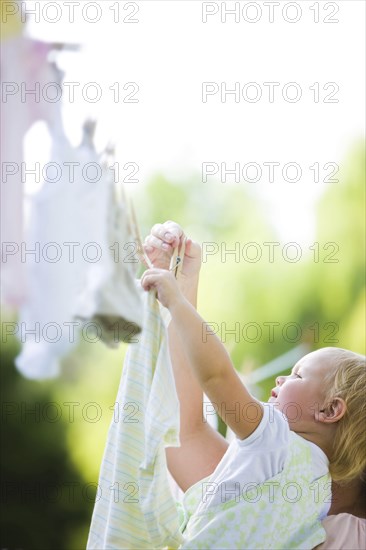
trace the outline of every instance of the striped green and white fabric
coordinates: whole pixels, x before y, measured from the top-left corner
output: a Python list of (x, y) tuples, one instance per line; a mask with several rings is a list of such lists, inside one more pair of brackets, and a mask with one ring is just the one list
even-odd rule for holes
[(117, 397), (115, 414), (110, 426), (100, 472), (98, 491), (93, 513), (87, 546), (87, 550), (178, 548), (184, 540), (179, 527), (179, 514), (169, 486), (164, 446), (179, 446), (179, 406), (169, 354), (167, 332), (154, 291), (146, 292), (141, 289), (144, 311), (143, 332), (135, 337), (137, 342), (130, 345), (127, 351)]

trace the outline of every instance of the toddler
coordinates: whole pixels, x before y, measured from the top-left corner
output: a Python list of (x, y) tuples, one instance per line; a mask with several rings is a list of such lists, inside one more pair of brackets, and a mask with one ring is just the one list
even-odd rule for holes
[[(186, 541), (182, 548), (240, 548), (313, 548), (326, 538), (320, 523), (329, 510), (331, 497), (330, 473), (334, 480), (347, 482), (359, 476), (366, 467), (365, 438), (366, 413), (365, 396), (366, 378), (365, 357), (352, 352), (336, 348), (324, 348), (307, 355), (296, 364), (289, 375), (278, 377), (268, 404), (261, 403), (250, 394), (238, 375), (224, 347), (182, 293), (172, 273), (165, 269), (152, 268), (145, 271), (141, 283), (146, 291), (154, 289), (161, 304), (169, 309), (176, 330), (179, 335), (188, 361), (203, 390), (236, 436), (212, 474), (189, 487), (184, 496), (182, 528)], [(209, 337), (202, 340), (203, 327)]]

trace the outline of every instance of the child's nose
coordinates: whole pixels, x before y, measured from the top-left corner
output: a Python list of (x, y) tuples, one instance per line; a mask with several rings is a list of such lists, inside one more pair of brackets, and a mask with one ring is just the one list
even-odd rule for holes
[(283, 381), (284, 383), (285, 377), (283, 376), (278, 376), (276, 379), (276, 386), (278, 386), (282, 385)]

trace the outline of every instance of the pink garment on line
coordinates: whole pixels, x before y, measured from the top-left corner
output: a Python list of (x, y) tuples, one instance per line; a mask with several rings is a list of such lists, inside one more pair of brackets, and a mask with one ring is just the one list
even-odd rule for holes
[[(2, 89), (3, 93), (0, 124), (1, 140), (1, 164), (2, 172), (0, 193), (1, 197), (1, 243), (2, 247), (1, 264), (1, 302), (16, 308), (23, 303), (27, 293), (24, 269), (18, 250), (24, 240), (23, 211), (24, 192), (21, 177), (21, 163), (23, 159), (23, 140), (26, 133), (36, 120), (44, 120), (50, 124), (60, 106), (60, 102), (53, 103), (45, 100), (42, 91), (49, 82), (60, 82), (60, 74), (57, 68), (48, 62), (48, 56), (51, 46), (37, 41), (31, 40), (20, 35), (2, 41), (0, 64)], [(41, 92), (36, 96), (29, 94), (22, 96), (21, 90), (34, 90), (37, 84)], [(4, 172), (9, 169), (14, 170), (14, 174)]]

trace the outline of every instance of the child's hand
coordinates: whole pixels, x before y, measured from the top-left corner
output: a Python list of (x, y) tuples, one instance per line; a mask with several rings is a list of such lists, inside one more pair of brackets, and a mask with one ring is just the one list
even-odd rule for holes
[[(144, 250), (156, 268), (168, 269), (174, 249), (181, 243), (185, 236), (184, 232), (180, 225), (172, 221), (168, 221), (163, 224), (155, 224), (152, 228), (150, 234), (146, 238), (144, 244)], [(191, 278), (198, 275), (201, 265), (201, 248), (198, 243), (187, 238), (186, 247), (181, 274), (182, 278)]]
[(145, 271), (141, 279), (141, 284), (145, 291), (156, 289), (158, 298), (162, 305), (168, 308), (170, 308), (178, 302), (184, 299), (179, 288), (176, 280), (172, 272), (164, 269), (153, 268)]

